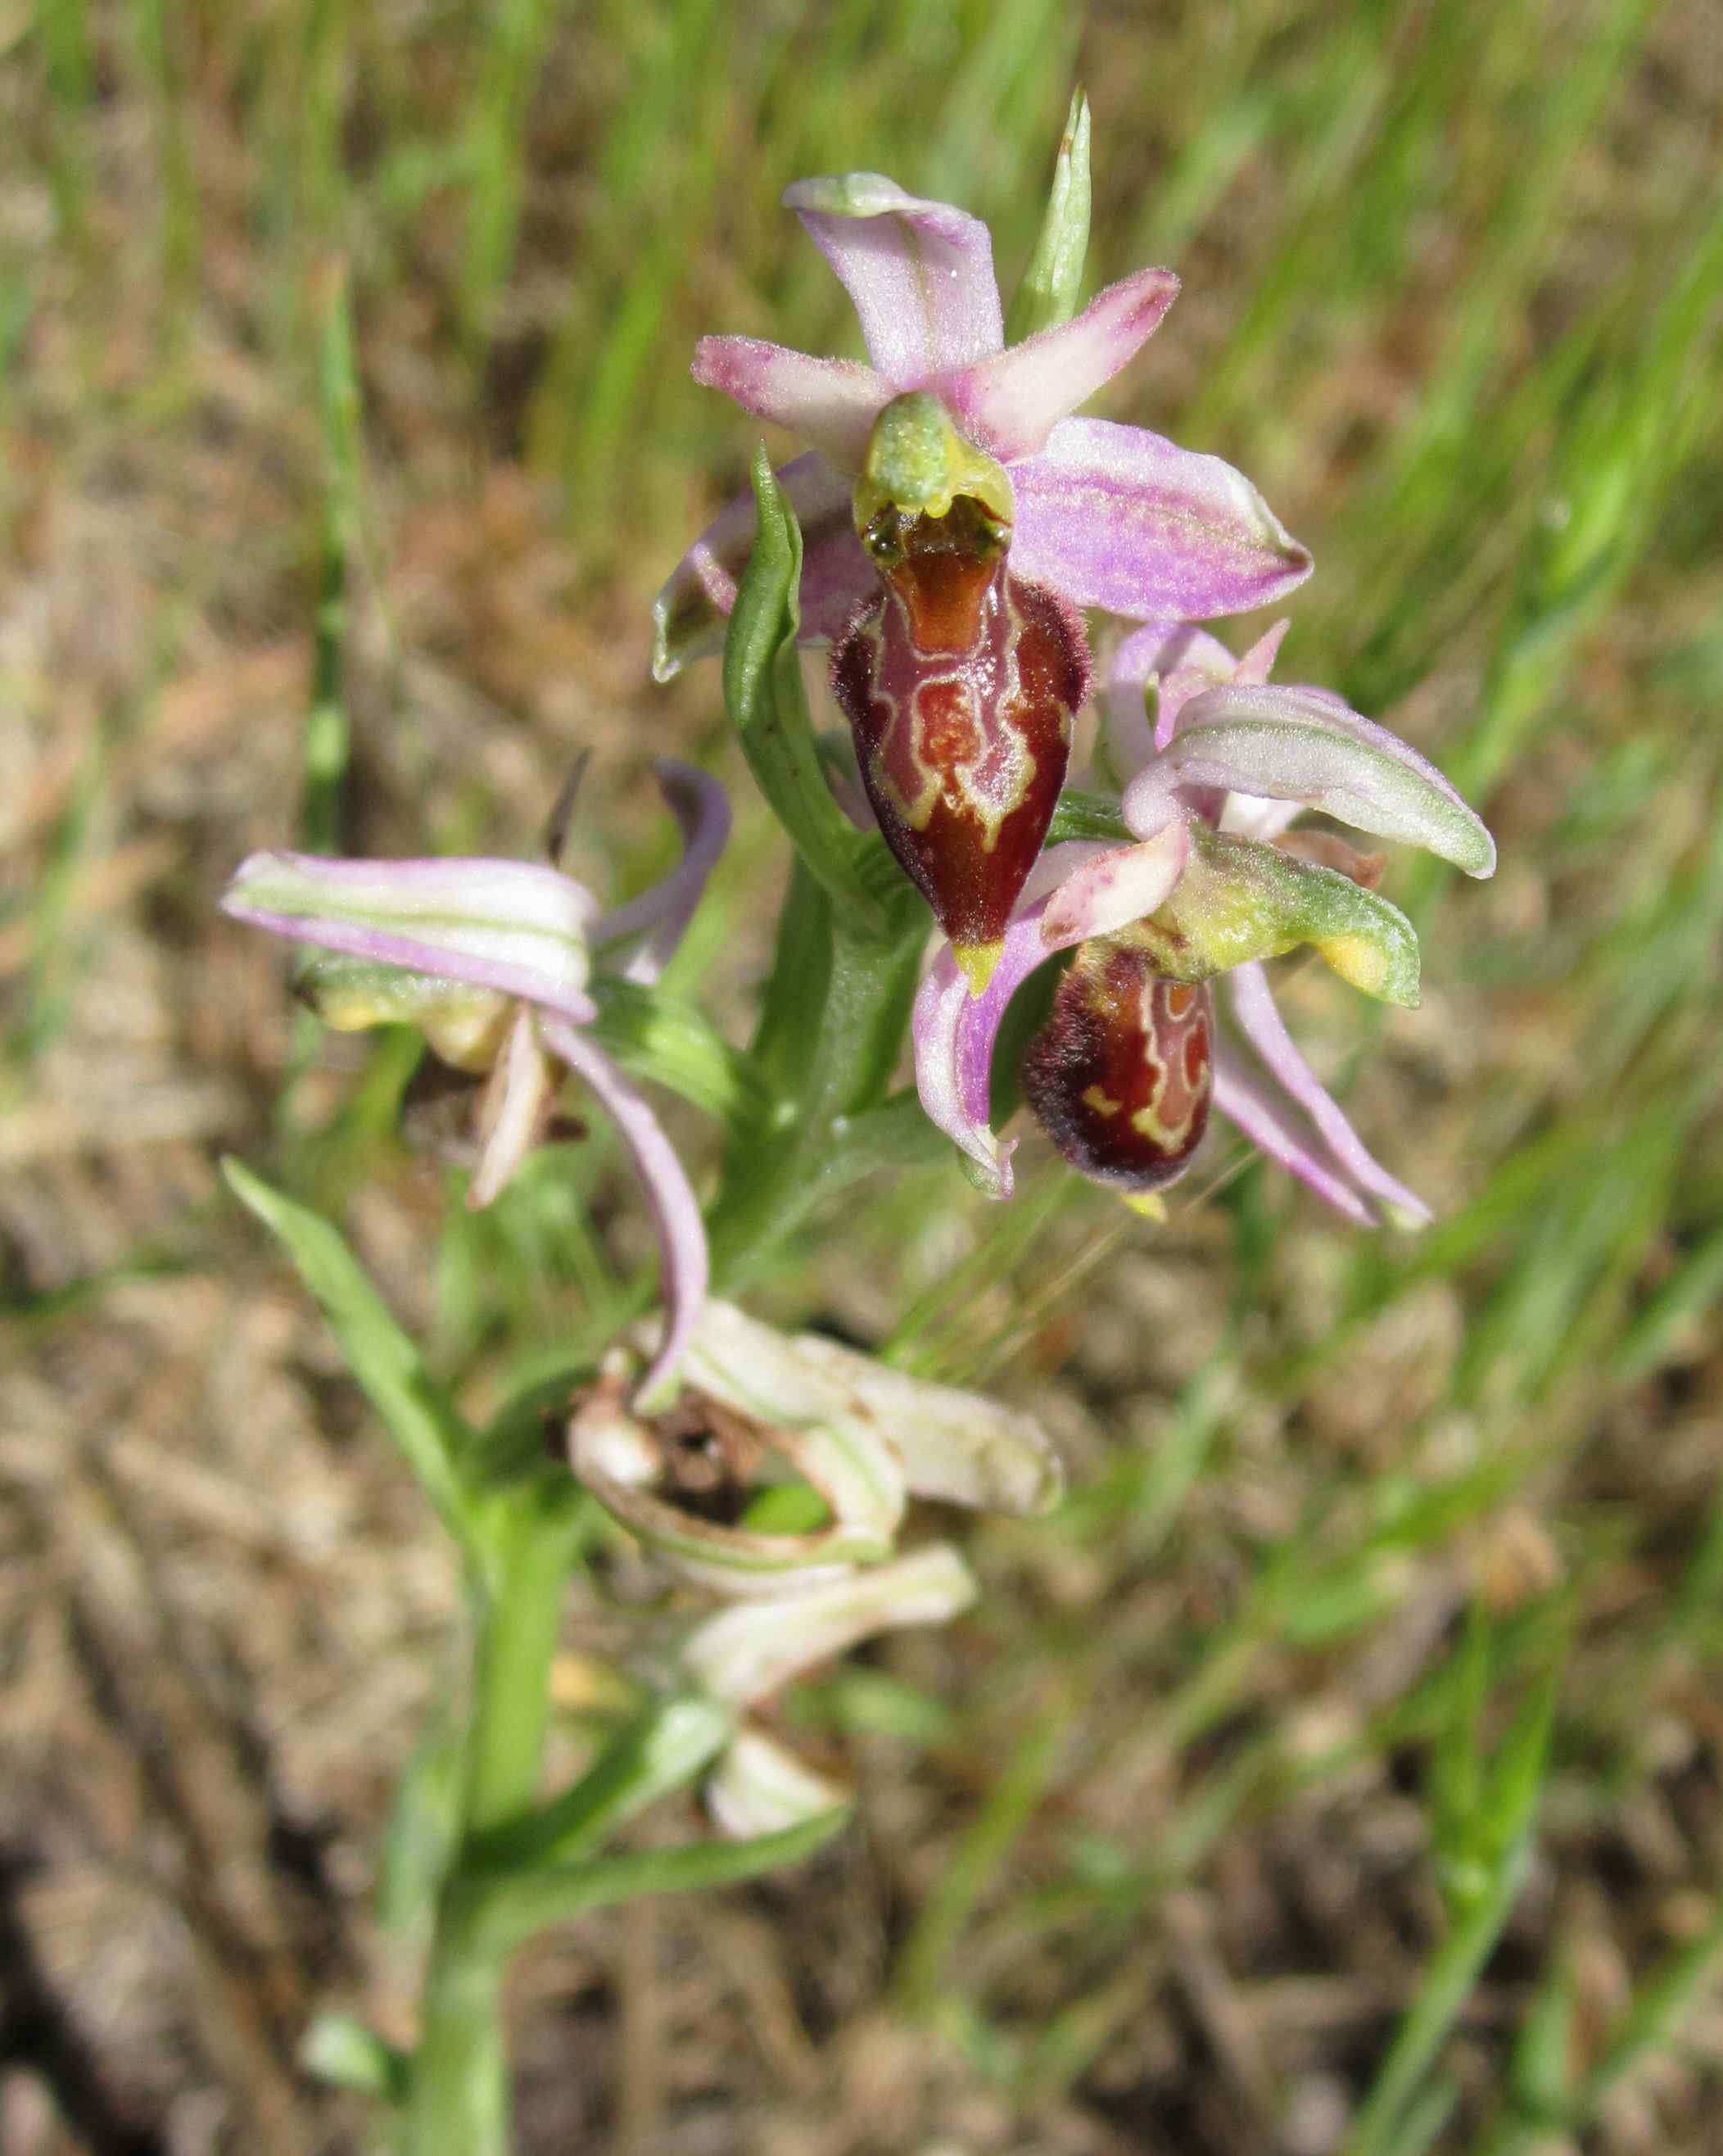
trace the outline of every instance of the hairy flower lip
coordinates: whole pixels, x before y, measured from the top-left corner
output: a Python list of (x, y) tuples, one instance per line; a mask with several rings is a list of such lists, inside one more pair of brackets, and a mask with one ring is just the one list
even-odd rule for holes
[[(1075, 317), (1007, 347), (987, 228), (955, 207), (915, 198), (879, 174), (797, 182), (784, 196), (852, 295), (871, 363), (821, 359), (752, 338), (707, 336), (695, 352), (695, 378), (815, 445), (781, 475), (803, 525), (803, 641), (828, 643), (873, 588), (866, 556), (830, 507), (861, 467), (877, 415), (898, 397), (920, 392), (936, 398), (975, 447), (1003, 465), (1016, 501), (1013, 539), (1018, 572), (1078, 603), (1141, 619), (1234, 614), (1284, 595), (1308, 575), (1311, 562), (1242, 474), (1140, 429), (1068, 416), (1124, 367), (1158, 326), (1178, 289), (1171, 271), (1145, 270), (1105, 289)], [(656, 603), (654, 674), (663, 681), (716, 645), (753, 533), (746, 505), (736, 502), (709, 527), (666, 583)]]
[[(1336, 808), (1340, 779), (1351, 788), (1346, 807), (1382, 834), (1423, 843), (1478, 875), (1494, 867), (1494, 845), (1480, 822), (1433, 765), (1326, 690), (1266, 686), (1285, 624), (1277, 624), (1239, 660), (1193, 624), (1158, 621), (1128, 638), (1114, 660), (1106, 699), (1112, 756), (1127, 775), (1124, 811), (1136, 844), (1068, 844), (1044, 855), (1007, 932), (1005, 955), (986, 998), (962, 998), (953, 954), (943, 949), (922, 985), (915, 1011), (917, 1085), (926, 1111), (974, 1163), (990, 1195), (1010, 1194), (1013, 1141), (997, 1138), (988, 1120), (992, 1048), (1011, 994), (1038, 963), (1074, 942), (1120, 932), (1172, 895), (1206, 827), (1201, 854), (1273, 842), (1305, 804), (1305, 792), (1289, 779), (1280, 799), (1230, 789), (1286, 770), (1287, 735), (1321, 808)], [(1422, 1201), (1376, 1162), (1296, 1047), (1275, 1009), (1264, 966), (1254, 960), (1230, 965), (1218, 983), (1234, 1036), (1215, 1040), (1213, 1106), (1249, 1138), (1360, 1225), (1420, 1226), (1431, 1217)], [(1274, 764), (1250, 759), (1234, 738), (1225, 762), (1212, 738), (1228, 716), (1279, 728)], [(1369, 896), (1368, 887), (1289, 848), (1278, 853), (1277, 876), (1313, 875)], [(1356, 978), (1365, 953), (1337, 947), (1331, 956)], [(1176, 834), (1185, 840), (1170, 884), (1167, 870)]]

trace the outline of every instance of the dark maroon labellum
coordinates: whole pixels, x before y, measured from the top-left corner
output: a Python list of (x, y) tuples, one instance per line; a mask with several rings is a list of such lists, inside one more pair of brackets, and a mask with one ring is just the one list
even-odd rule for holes
[(1213, 1089), (1213, 1001), (1208, 987), (1171, 982), (1151, 972), (1145, 957), (1121, 941), (1099, 939), (1082, 945), (1057, 992), (1052, 1013), (1026, 1050), (1023, 1070), (1024, 1097), (1063, 1156), (1082, 1173), (1133, 1195), (1155, 1192), (1176, 1180), (1187, 1168), (1206, 1128)]
[(852, 726), (861, 775), (886, 841), (958, 951), (990, 958), (1044, 840), (1065, 775), (1074, 717), (1087, 691), (1090, 660), (1080, 620), (1054, 593), (1008, 575), (1005, 548), (979, 506), (960, 496), (946, 517), (905, 517), (883, 542), (870, 532), (869, 549), (886, 587), (879, 601), (859, 613), (833, 653), (833, 690)]

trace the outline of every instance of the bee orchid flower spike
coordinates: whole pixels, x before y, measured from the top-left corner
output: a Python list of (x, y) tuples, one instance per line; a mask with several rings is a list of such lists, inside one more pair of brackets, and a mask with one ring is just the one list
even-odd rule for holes
[[(1236, 470), (1140, 429), (1073, 416), (1153, 335), (1179, 288), (1171, 271), (1146, 269), (1111, 286), (1073, 317), (1087, 227), (1087, 116), (1077, 100), (1042, 243), (1027, 283), (1032, 333), (1008, 346), (987, 228), (958, 208), (913, 197), (877, 173), (803, 181), (784, 196), (854, 302), (870, 363), (819, 358), (744, 336), (707, 336), (696, 349), (695, 378), (814, 444), (777, 475), (802, 524), (801, 640), (833, 646), (833, 686), (853, 730), (861, 775), (887, 844), (931, 904), (979, 995), (997, 963), (1009, 915), (1044, 840), (1066, 771), (1074, 718), (1088, 690), (1089, 656), (1080, 608), (1099, 608), (1134, 621), (1228, 615), (1283, 597), (1308, 573), (1310, 559)], [(661, 680), (719, 644), (753, 534), (751, 503), (733, 503), (693, 547), (658, 598), (655, 670)]]

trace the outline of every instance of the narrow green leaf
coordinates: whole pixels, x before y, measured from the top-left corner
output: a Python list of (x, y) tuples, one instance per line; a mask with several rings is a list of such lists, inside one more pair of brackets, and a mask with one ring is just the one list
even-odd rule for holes
[(590, 1863), (541, 1871), (480, 1887), (486, 1930), (498, 1943), (516, 1945), (551, 1924), (567, 1922), (599, 1907), (629, 1902), (649, 1895), (700, 1892), (751, 1879), (805, 1860), (845, 1826), (854, 1808), (845, 1804), (782, 1832), (739, 1843), (714, 1841), (613, 1856)]
[(732, 1719), (724, 1707), (700, 1697), (685, 1697), (661, 1702), (618, 1734), (573, 1786), (540, 1810), (491, 1831), (473, 1845), (469, 1854), (474, 1875), (514, 1876), (565, 1866), (590, 1855), (611, 1832), (652, 1804), (694, 1779), (719, 1752), (731, 1732)]
[(836, 803), (826, 779), (803, 684), (797, 647), (802, 541), (793, 508), (777, 480), (762, 444), (751, 475), (759, 516), (756, 544), (740, 585), (726, 644), (723, 672), (725, 701), (756, 780), (800, 855), (852, 932), (890, 937), (894, 916), (862, 871), (863, 857), (884, 848), (855, 832)]
[(659, 988), (599, 976), (588, 983), (600, 1013), (592, 1032), (630, 1075), (661, 1086), (724, 1122), (756, 1122), (769, 1116), (772, 1098), (751, 1058), (732, 1047), (698, 1007)]
[(1087, 99), (1080, 87), (1074, 92), (1064, 134), (1057, 155), (1048, 205), (1036, 245), (1006, 319), (1006, 341), (1011, 345), (1069, 321), (1076, 313), (1088, 242), (1090, 215), (1090, 116)]
[(426, 1369), (417, 1346), (398, 1323), (333, 1224), (280, 1194), (230, 1157), (222, 1162), (223, 1174), (237, 1197), (280, 1239), (302, 1280), (324, 1311), (355, 1378), (376, 1409), (445, 1527), (469, 1553), (476, 1556), (475, 1498), (467, 1464), (477, 1455), (478, 1437)]

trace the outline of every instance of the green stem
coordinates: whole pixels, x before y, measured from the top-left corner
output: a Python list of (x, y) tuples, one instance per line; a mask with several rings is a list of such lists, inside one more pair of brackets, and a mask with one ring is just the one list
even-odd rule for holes
[[(526, 1811), (536, 1798), (549, 1709), (549, 1679), (573, 1549), (568, 1506), (536, 1495), (500, 1501), (485, 1537), (490, 1562), (472, 1586), (475, 1637), (467, 1771), (461, 1820), (460, 1848)], [(510, 2107), (502, 2000), (508, 1948), (481, 1920), (481, 1907), (459, 1856), (439, 1897), (403, 2140), (403, 2156), (508, 2156)]]
[[(841, 1141), (856, 1118), (880, 1105), (900, 1049), (915, 982), (926, 920), (917, 899), (914, 911), (899, 910), (900, 934), (893, 942), (849, 932), (839, 918), (830, 922), (828, 967), (810, 1048), (797, 1056), (792, 1096), (781, 1128), (741, 1127), (726, 1159), (723, 1188), (709, 1223), (713, 1283), (720, 1292), (733, 1292), (801, 1223), (817, 1202), (846, 1179)], [(776, 1021), (770, 1005), (761, 1021), (763, 1038)], [(805, 1003), (799, 1023), (810, 1026)], [(787, 906), (798, 904), (793, 884)]]

